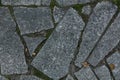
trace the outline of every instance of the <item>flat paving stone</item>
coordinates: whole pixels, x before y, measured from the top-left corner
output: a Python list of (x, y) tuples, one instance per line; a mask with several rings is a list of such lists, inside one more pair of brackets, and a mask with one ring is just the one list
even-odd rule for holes
[(11, 6), (18, 5), (45, 5), (49, 6), (51, 1), (52, 0), (1, 0), (1, 3), (4, 5), (13, 5)]
[(55, 6), (53, 11), (53, 15), (54, 17), (55, 23), (58, 23), (64, 16), (67, 10), (63, 8), (59, 8)]
[(102, 66), (95, 69), (96, 76), (97, 75), (98, 76), (100, 80), (112, 80), (111, 77), (110, 73), (107, 67), (106, 66)]
[(1, 7), (0, 10), (0, 62), (1, 70), (1, 74), (17, 74), (26, 73), (27, 71), (27, 67), (24, 55), (24, 48), (20, 40), (20, 39), (15, 31), (16, 29), (15, 24), (12, 18), (11, 18), (9, 10), (7, 8)]
[(31, 37), (24, 36), (24, 38), (27, 44), (27, 46), (31, 55), (33, 55), (31, 54), (35, 52), (34, 51), (39, 44), (44, 40), (45, 40), (45, 37), (33, 37), (35, 38)]
[(67, 75), (66, 79), (64, 80), (74, 80), (72, 76), (71, 75)]
[(45, 44), (42, 48), (41, 50), (33, 61), (32, 64), (35, 67), (39, 70), (43, 72), (45, 74), (49, 76), (49, 77), (55, 79), (53, 80), (58, 80), (60, 78), (64, 76), (68, 73), (69, 66), (71, 61), (73, 57), (74, 51), (77, 46), (78, 41), (81, 33), (81, 31), (83, 28), (85, 24), (84, 23), (82, 19), (78, 14), (77, 11), (76, 11), (72, 8), (70, 8), (65, 15), (62, 21), (58, 24), (56, 28), (51, 35)]
[(90, 5), (86, 5), (88, 6), (84, 6), (82, 9), (82, 13), (86, 15), (90, 15), (92, 9)]
[(77, 4), (83, 4), (94, 1), (95, 0), (56, 0), (59, 5), (62, 6), (69, 6)]
[(95, 49), (94, 50), (88, 61), (89, 61), (89, 63), (95, 66), (99, 63), (99, 61), (103, 59), (116, 45), (117, 47), (118, 42), (119, 44), (120, 38), (120, 25), (119, 27), (120, 23), (120, 12), (118, 16), (109, 28), (105, 34), (99, 42)]
[(20, 80), (44, 80), (42, 79), (41, 79), (33, 75), (22, 75), (20, 78)]
[(94, 74), (90, 68), (91, 67), (86, 67), (88, 68), (83, 68), (77, 72), (75, 73), (75, 77), (76, 76), (78, 80), (97, 80), (96, 76)]
[[(98, 3), (94, 9), (93, 12), (90, 17), (87, 25), (83, 33), (82, 40), (80, 47), (78, 57), (77, 55), (77, 60), (75, 62), (77, 66), (81, 67), (81, 63), (84, 62), (84, 61), (88, 56), (90, 52), (91, 52), (94, 47), (96, 43), (99, 39), (100, 35), (101, 36), (107, 25), (111, 19), (112, 17), (115, 13), (117, 9), (117, 7), (111, 3), (107, 1), (103, 1), (103, 2)], [(90, 59), (95, 60), (92, 62), (94, 65), (94, 61), (96, 60), (92, 58)], [(100, 53), (98, 54), (98, 50), (97, 52), (98, 56)], [(103, 51), (102, 48), (101, 50)]]
[(0, 80), (9, 80), (3, 76), (0, 75)]
[(108, 64), (114, 64), (115, 66), (115, 67), (112, 71), (115, 78), (115, 80), (120, 80), (120, 53), (117, 52), (115, 53), (110, 57), (107, 59)]
[(49, 29), (54, 27), (53, 24), (51, 15), (51, 11), (50, 8), (46, 7), (32, 8), (20, 7), (16, 7), (18, 8), (14, 8), (14, 13), (19, 27), (21, 32), (21, 34), (25, 34), (39, 32), (42, 30), (44, 30)]

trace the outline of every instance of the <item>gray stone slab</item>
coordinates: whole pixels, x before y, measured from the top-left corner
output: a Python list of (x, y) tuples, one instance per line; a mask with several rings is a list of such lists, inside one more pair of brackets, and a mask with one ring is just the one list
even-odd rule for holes
[(33, 37), (35, 38), (24, 36), (24, 38), (27, 44), (27, 46), (31, 55), (32, 55), (32, 54), (38, 45), (44, 40), (45, 40), (45, 37)]
[(20, 78), (20, 80), (44, 80), (42, 79), (41, 79), (33, 75), (22, 75)]
[(76, 76), (78, 80), (97, 80), (96, 76), (94, 74), (90, 68), (91, 67), (86, 67), (88, 68), (83, 68), (77, 72), (75, 73), (75, 77)]
[(115, 13), (117, 9), (117, 7), (111, 3), (107, 1), (103, 1), (103, 2), (98, 3), (94, 9), (93, 12), (90, 17), (87, 25), (83, 33), (82, 41), (80, 46), (79, 53), (77, 57), (76, 64), (77, 65), (81, 67), (81, 62), (84, 62), (85, 58), (86, 59), (93, 48), (101, 35), (105, 29), (107, 25), (111, 19), (112, 17)]
[(97, 46), (94, 50), (88, 61), (90, 61), (88, 62), (95, 66), (96, 65), (100, 62), (99, 61), (103, 59), (119, 42), (120, 40), (120, 13), (116, 19), (115, 20), (113, 24), (112, 22), (112, 24), (109, 28), (105, 34), (102, 38), (101, 41), (100, 40)]
[(82, 13), (86, 15), (90, 15), (91, 11), (91, 6), (89, 5), (85, 6), (82, 8)]
[(100, 80), (112, 80), (111, 77), (110, 73), (107, 67), (106, 66), (102, 66), (95, 69), (96, 76), (97, 75), (98, 76)]
[(69, 6), (77, 4), (83, 4), (94, 1), (95, 0), (56, 0), (59, 5), (62, 6)]
[(116, 80), (120, 80), (120, 53), (117, 52), (115, 53), (110, 57), (107, 59), (108, 64), (114, 64), (115, 65), (115, 69), (112, 70), (114, 76)]
[(27, 71), (27, 67), (24, 55), (24, 48), (20, 40), (20, 39), (15, 31), (16, 29), (15, 24), (11, 17), (9, 13), (10, 13), (8, 9), (6, 8), (0, 8), (0, 62), (1, 70), (1, 74), (17, 74), (26, 73)]
[(0, 75), (0, 80), (9, 80), (3, 76)]
[(42, 72), (55, 80), (57, 80), (62, 77), (66, 75), (68, 71), (70, 63), (73, 57), (74, 51), (77, 45), (81, 32), (81, 31), (83, 28), (85, 24), (84, 23), (82, 19), (78, 14), (73, 8), (70, 8), (67, 12), (62, 21), (58, 24), (56, 28), (51, 35), (45, 44), (42, 48), (41, 50), (34, 60), (33, 59), (32, 65)]
[(13, 5), (11, 6), (18, 5), (38, 5), (36, 6), (44, 5), (49, 6), (51, 1), (52, 0), (1, 0), (1, 3), (4, 5)]
[(71, 75), (67, 75), (66, 79), (64, 80), (74, 80), (72, 76)]
[(63, 8), (59, 8), (55, 6), (53, 11), (53, 15), (54, 17), (55, 23), (58, 23), (64, 16), (67, 10)]
[(26, 34), (30, 33), (39, 32), (39, 31), (49, 29), (54, 27), (53, 24), (51, 15), (51, 11), (50, 8), (46, 7), (32, 8), (20, 7), (16, 7), (18, 8), (14, 8), (14, 11), (17, 22), (21, 31), (21, 34)]

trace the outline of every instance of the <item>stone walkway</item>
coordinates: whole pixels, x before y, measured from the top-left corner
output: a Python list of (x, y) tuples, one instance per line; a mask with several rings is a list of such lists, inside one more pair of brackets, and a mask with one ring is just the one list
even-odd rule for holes
[(117, 5), (115, 1), (120, 1), (118, 0), (0, 0), (0, 80), (120, 80), (120, 22), (120, 16), (119, 5)]

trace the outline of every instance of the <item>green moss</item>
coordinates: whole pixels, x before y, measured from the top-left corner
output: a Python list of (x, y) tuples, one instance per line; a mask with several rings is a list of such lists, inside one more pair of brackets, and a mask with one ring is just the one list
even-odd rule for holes
[(120, 11), (120, 0), (112, 0), (112, 2), (118, 6), (118, 7)]
[(77, 12), (78, 10), (79, 15), (81, 13), (83, 5), (81, 4), (75, 4), (77, 5), (73, 5), (73, 7)]
[(50, 78), (43, 73), (38, 70), (35, 68), (33, 68), (33, 74), (36, 76), (45, 80), (54, 80)]

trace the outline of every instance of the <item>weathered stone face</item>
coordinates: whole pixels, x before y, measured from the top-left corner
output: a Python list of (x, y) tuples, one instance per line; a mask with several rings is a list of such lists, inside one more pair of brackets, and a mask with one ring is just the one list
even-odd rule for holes
[(41, 5), (45, 5), (49, 6), (51, 1), (52, 0), (1, 0), (2, 4), (5, 5), (13, 5), (11, 6), (18, 5), (35, 5), (40, 6)]
[(98, 44), (98, 45), (93, 52), (89, 60), (89, 62), (93, 65), (97, 65), (99, 61), (103, 59), (114, 47), (117, 47), (115, 46), (119, 43), (120, 37), (120, 32), (119, 34), (120, 30), (120, 25), (119, 27), (120, 23), (120, 13), (118, 16), (109, 28), (106, 32), (104, 36), (102, 38)]
[(94, 74), (90, 68), (91, 67), (86, 67), (88, 68), (83, 68), (79, 71), (75, 73), (75, 77), (76, 76), (78, 80), (89, 80), (87, 79), (93, 80), (97, 80), (96, 76)]
[[(77, 55), (76, 65), (80, 66), (81, 68), (81, 62), (85, 62), (84, 61), (88, 56), (94, 47), (96, 43), (99, 39), (103, 32), (106, 28), (113, 15), (114, 15), (117, 9), (117, 7), (111, 3), (106, 1), (105, 3), (104, 1), (99, 3), (98, 3), (94, 9), (92, 14), (91, 15), (89, 19), (86, 27), (83, 33), (82, 40), (80, 47), (78, 57)], [(91, 58), (90, 59), (94, 60), (93, 63), (93, 65), (95, 65), (94, 61), (96, 61), (95, 59)]]
[(43, 47), (39, 53), (33, 61), (32, 64), (36, 68), (55, 80), (60, 78), (67, 74), (70, 63), (71, 59), (72, 60), (75, 48), (76, 48), (80, 35), (81, 31), (82, 30), (84, 26), (84, 21), (83, 23), (82, 19), (77, 13), (74, 9), (70, 8), (67, 12), (62, 21), (58, 24), (56, 28), (51, 35), (44, 46)]
[(31, 75), (22, 75), (21, 77), (20, 75), (20, 80), (44, 80), (42, 79), (41, 79), (35, 76)]
[(51, 11), (50, 8), (46, 7), (34, 8), (30, 8), (20, 7), (18, 8), (14, 8), (14, 11), (17, 22), (21, 31), (21, 34), (25, 34), (39, 32), (42, 30), (44, 30), (49, 29), (54, 27), (53, 24), (51, 15)]
[(15, 23), (13, 22), (12, 17), (11, 17), (8, 9), (3, 7), (1, 8), (0, 9), (0, 60), (1, 70), (1, 74), (17, 74), (26, 73), (27, 71), (27, 67), (24, 55), (24, 48), (20, 40), (20, 39), (17, 34), (16, 31)]
[(95, 69), (95, 71), (96, 75), (100, 78), (98, 79), (105, 80), (111, 80), (111, 76), (109, 71), (107, 67), (106, 66), (102, 66)]

